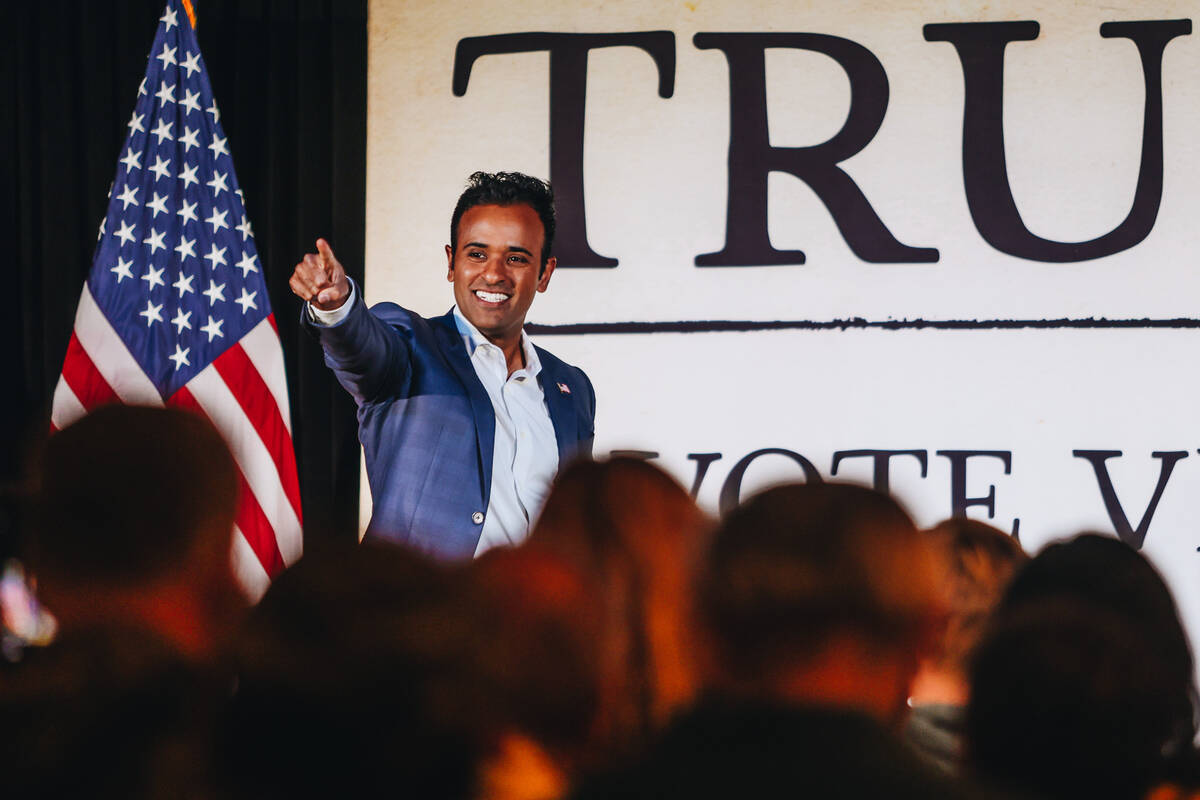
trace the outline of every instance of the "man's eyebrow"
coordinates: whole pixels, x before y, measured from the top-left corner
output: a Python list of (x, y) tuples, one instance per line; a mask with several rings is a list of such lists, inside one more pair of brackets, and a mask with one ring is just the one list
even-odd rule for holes
[[(519, 252), (531, 256), (533, 255), (531, 251), (518, 245), (511, 245), (507, 247), (507, 251), (512, 252)], [(476, 241), (466, 243), (462, 246), (465, 248), (477, 248), (486, 249), (490, 246), (485, 243)]]

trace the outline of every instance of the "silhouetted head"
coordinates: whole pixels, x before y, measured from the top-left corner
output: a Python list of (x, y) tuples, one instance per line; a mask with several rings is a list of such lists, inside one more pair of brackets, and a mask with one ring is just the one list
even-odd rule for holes
[(1164, 645), (1175, 649), (1171, 658), (1191, 671), (1191, 656), (1171, 593), (1157, 571), (1146, 558), (1117, 538), (1087, 532), (1069, 540), (1048, 545), (1017, 573), (999, 605), (1002, 611), (1027, 603), (1035, 603), (1050, 595), (1070, 594), (1088, 603), (1104, 606), (1130, 616), (1138, 626), (1150, 628)]
[[(790, 688), (814, 697), (824, 694), (834, 703), (852, 680), (867, 694), (878, 694), (872, 711), (891, 716), (900, 711), (920, 653), (944, 612), (930, 553), (910, 518), (891, 497), (853, 484), (781, 485), (757, 495), (732, 512), (718, 529), (705, 564), (699, 590), (701, 612), (713, 641), (716, 665), (726, 679), (744, 687), (766, 689), (810, 668), (815, 681), (841, 682), (839, 691), (793, 684)], [(863, 670), (835, 676), (822, 666), (823, 660), (838, 648)], [(886, 686), (870, 687), (875, 667), (894, 663)]]
[(164, 575), (184, 569), (198, 549), (219, 550), (228, 557), (237, 505), (237, 468), (222, 438), (205, 418), (177, 409), (113, 405), (103, 407), (49, 438), (45, 446), (35, 500), (36, 538), (32, 545), (34, 563), (43, 583), (112, 586), (152, 582)]
[(564, 469), (555, 482), (529, 540), (530, 546), (544, 549), (568, 561), (586, 580), (600, 613), (601, 738), (616, 747), (635, 745), (691, 698), (697, 683), (693, 641), (692, 578), (708, 532), (709, 522), (682, 487), (659, 468), (638, 458), (615, 458), (608, 461), (578, 461)]
[(1163, 662), (1153, 643), (1126, 616), (1067, 595), (1046, 598), (1037, 605), (1021, 605), (999, 616), (978, 647), (971, 672), (971, 691), (966, 719), (967, 763), (981, 780), (1007, 790), (1058, 799), (1140, 798), (1165, 769), (1164, 749), (1179, 744), (1175, 730), (1181, 722), (1176, 699), (1163, 689)]
[(970, 653), (980, 638), (987, 620), (1017, 568), (1029, 560), (1018, 541), (1003, 531), (979, 521), (966, 518), (953, 518), (944, 521), (925, 533), (941, 568), (950, 612), (942, 649), (938, 663), (941, 668), (965, 674)]
[(463, 590), (477, 628), (468, 685), (459, 686), (458, 716), (475, 726), (494, 758), (504, 758), (508, 744), (517, 739), (538, 746), (561, 777), (569, 774), (580, 765), (593, 745), (599, 707), (599, 620), (593, 588), (565, 560), (536, 547), (493, 548), (468, 566)]
[(474, 772), (483, 746), (452, 710), (470, 699), (456, 696), (470, 671), (476, 630), (465, 604), (459, 578), (447, 568), (395, 546), (369, 544), (313, 550), (276, 580), (253, 611), (238, 648), (239, 684), (223, 723), (219, 749), (222, 779), (234, 797), (335, 796), (344, 792), (348, 780), (363, 794), (402, 790), (418, 797), (469, 798), (474, 790)]
[(1018, 572), (1002, 599), (973, 661), (967, 721), (968, 759), (980, 773), (992, 781), (1057, 797), (1140, 797), (1173, 759), (1189, 752), (1195, 731), (1193, 659), (1172, 598), (1162, 579), (1146, 559), (1116, 538), (1085, 534), (1070, 541), (1048, 546)]
[(1179, 736), (1190, 740), (1195, 732), (1196, 693), (1193, 655), (1172, 595), (1159, 573), (1146, 558), (1123, 542), (1110, 536), (1086, 533), (1067, 541), (1049, 545), (1018, 571), (1001, 600), (998, 613), (1005, 614), (1022, 605), (1035, 605), (1052, 596), (1068, 595), (1092, 606), (1109, 609), (1127, 618), (1152, 641), (1161, 658), (1163, 688), (1172, 694), (1181, 728)]
[(238, 469), (220, 435), (205, 418), (183, 410), (110, 405), (96, 411), (48, 439), (37, 475), (30, 556), (42, 599), (65, 630), (100, 626), (125, 625), (155, 632), (191, 658), (206, 659), (215, 655), (245, 608), (245, 597), (234, 579), (231, 561), (233, 529), (238, 503)]

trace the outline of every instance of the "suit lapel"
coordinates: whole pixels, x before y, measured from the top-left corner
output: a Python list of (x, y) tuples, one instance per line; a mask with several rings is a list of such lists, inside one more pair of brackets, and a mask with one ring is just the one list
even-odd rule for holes
[[(583, 391), (582, 387), (572, 387), (563, 374), (555, 367), (545, 350), (537, 348), (542, 367), (539, 378), (556, 437), (560, 467), (575, 450), (579, 440), (577, 406), (569, 393), (576, 390)], [(562, 387), (567, 387), (567, 392), (563, 391)]]
[(471, 403), (477, 436), (477, 444), (482, 492), (481, 502), (486, 509), (490, 493), (495, 435), (495, 411), (487, 394), (476, 373), (451, 312), (431, 320), (439, 347), (465, 388)]

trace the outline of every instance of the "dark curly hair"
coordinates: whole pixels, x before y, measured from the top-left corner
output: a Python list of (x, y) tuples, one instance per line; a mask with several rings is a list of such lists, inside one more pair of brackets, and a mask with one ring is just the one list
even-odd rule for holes
[(450, 240), (452, 250), (457, 251), (458, 227), (463, 214), (471, 208), (482, 205), (512, 206), (522, 204), (530, 206), (538, 215), (543, 225), (544, 237), (540, 258), (539, 277), (551, 254), (556, 226), (553, 191), (549, 183), (540, 179), (517, 172), (489, 173), (478, 171), (469, 176), (466, 189), (459, 197), (451, 219)]

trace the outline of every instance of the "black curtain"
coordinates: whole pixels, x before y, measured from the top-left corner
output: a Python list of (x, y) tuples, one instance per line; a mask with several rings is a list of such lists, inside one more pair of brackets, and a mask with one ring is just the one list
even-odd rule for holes
[[(353, 278), (363, 281), (367, 22), (367, 0), (194, 0), (198, 36), (252, 224), (284, 350), (305, 522), (305, 544), (354, 536), (357, 528), (358, 452), (353, 403), (322, 364), (319, 347), (298, 329), (299, 302), (286, 285), (293, 266), (319, 235), (328, 238)], [(0, 123), (0, 224), (6, 252), (0, 331), (9, 344), (0, 383), (5, 413), (0, 444), (0, 483), (13, 488), (21, 479), (24, 456), (47, 428), (52, 394), (71, 332), (77, 300), (87, 274), (129, 119), (164, 3), (160, 0), (42, 0), (3, 4), (0, 18), (7, 45), (0, 49), (6, 113)]]

